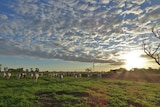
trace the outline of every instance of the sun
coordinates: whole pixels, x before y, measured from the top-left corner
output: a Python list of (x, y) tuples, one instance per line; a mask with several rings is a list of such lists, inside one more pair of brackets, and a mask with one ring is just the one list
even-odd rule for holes
[(134, 51), (130, 52), (124, 55), (125, 63), (125, 67), (128, 71), (129, 70), (133, 68), (141, 68), (145, 67), (145, 62), (146, 62), (144, 58), (140, 57), (141, 53), (138, 51)]

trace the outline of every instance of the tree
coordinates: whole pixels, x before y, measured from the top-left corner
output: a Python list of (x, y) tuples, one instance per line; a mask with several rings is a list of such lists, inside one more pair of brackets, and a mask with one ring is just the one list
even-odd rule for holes
[(8, 71), (8, 67), (4, 67), (4, 71), (7, 72)]
[(30, 68), (30, 71), (33, 72), (33, 68)]
[(26, 69), (26, 72), (29, 72), (29, 69)]
[(39, 72), (39, 68), (37, 68), (36, 67), (35, 72)]
[(93, 71), (89, 68), (85, 69), (86, 72), (90, 72)]
[[(154, 59), (157, 64), (160, 65), (160, 43), (158, 43), (156, 47), (155, 45), (154, 47), (150, 45), (151, 46), (147, 46), (146, 41), (146, 39), (144, 39), (143, 42), (143, 49), (146, 54), (147, 55), (153, 59)], [(155, 37), (160, 40), (160, 29), (156, 29), (156, 27), (155, 25), (152, 29), (152, 32)]]

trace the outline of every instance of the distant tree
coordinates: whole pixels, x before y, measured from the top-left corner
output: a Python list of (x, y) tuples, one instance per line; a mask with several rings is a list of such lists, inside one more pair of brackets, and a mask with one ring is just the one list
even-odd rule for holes
[(39, 72), (39, 68), (37, 68), (36, 67), (35, 72)]
[(91, 72), (91, 70), (92, 69), (88, 68), (84, 70), (87, 72)]
[(4, 71), (7, 72), (8, 71), (8, 67), (4, 67)]
[(33, 68), (30, 68), (30, 71), (33, 72)]
[(26, 69), (26, 72), (29, 72), (29, 69)]
[(152, 67), (148, 67), (149, 70), (153, 70), (153, 68)]
[[(144, 39), (143, 42), (143, 49), (146, 54), (147, 55), (153, 59), (154, 59), (157, 64), (160, 65), (160, 43), (157, 44), (157, 46), (150, 46), (152, 45), (148, 46), (146, 43), (146, 39)], [(154, 27), (156, 27), (155, 25), (152, 29), (152, 32), (155, 37), (160, 40), (160, 28), (159, 30)]]
[(124, 72), (127, 72), (127, 69), (123, 68), (119, 68), (118, 72), (119, 71)]
[(23, 72), (24, 70), (24, 68), (20, 68), (20, 71)]
[(8, 71), (11, 72), (15, 72), (16, 70), (17, 69), (9, 68)]
[(19, 72), (23, 72), (24, 71), (23, 68), (17, 68), (18, 73)]

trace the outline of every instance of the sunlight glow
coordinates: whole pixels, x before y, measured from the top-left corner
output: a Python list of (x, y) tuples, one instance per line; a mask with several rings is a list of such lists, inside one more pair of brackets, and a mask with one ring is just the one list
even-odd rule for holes
[(125, 68), (128, 70), (132, 69), (133, 68), (141, 68), (145, 67), (145, 64), (146, 60), (145, 59), (140, 57), (141, 53), (140, 55), (140, 52), (136, 51), (131, 51), (133, 52), (130, 52), (124, 55), (124, 59), (126, 60)]

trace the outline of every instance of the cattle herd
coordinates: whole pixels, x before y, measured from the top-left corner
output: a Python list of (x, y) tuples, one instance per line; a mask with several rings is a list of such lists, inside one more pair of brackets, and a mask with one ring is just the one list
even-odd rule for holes
[(1, 72), (0, 73), (1, 73), (1, 77), (4, 78), (8, 79), (13, 78), (20, 79), (27, 78), (31, 78), (35, 80), (33, 81), (36, 81), (37, 83), (37, 81), (40, 77), (44, 77), (53, 78), (53, 77), (55, 78), (59, 78), (59, 80), (61, 80), (65, 77), (72, 77), (76, 79), (76, 78), (87, 77), (95, 77), (100, 78), (105, 76), (106, 74), (106, 72), (47, 72), (49, 71), (41, 72), (24, 72), (26, 71), (22, 72), (16, 72), (18, 73), (12, 72), (7, 72), (9, 71), (5, 72), (3, 71)]
[(1, 72), (2, 77), (8, 79), (10, 79), (12, 77), (16, 77), (18, 79), (26, 78), (29, 77), (35, 79), (36, 83), (41, 73), (37, 72), (32, 72), (34, 73), (28, 72), (19, 72), (15, 74), (17, 75), (13, 75), (16, 73), (6, 72)]

